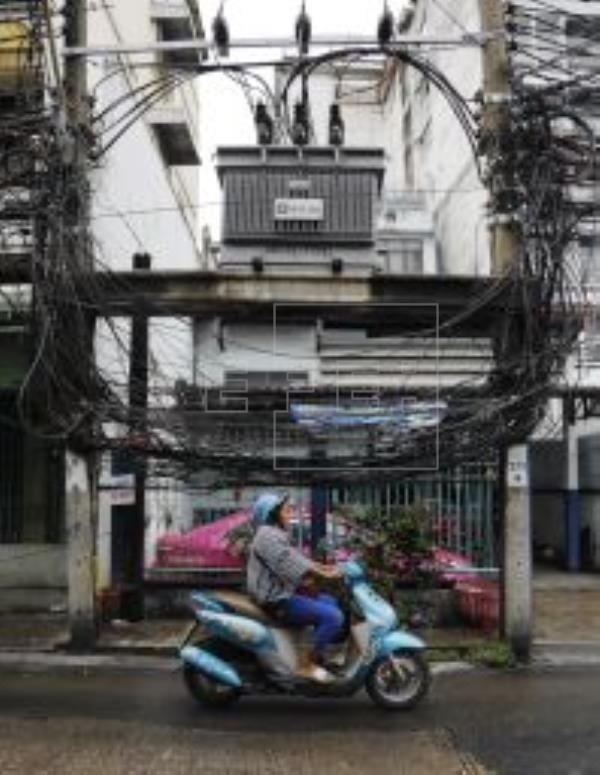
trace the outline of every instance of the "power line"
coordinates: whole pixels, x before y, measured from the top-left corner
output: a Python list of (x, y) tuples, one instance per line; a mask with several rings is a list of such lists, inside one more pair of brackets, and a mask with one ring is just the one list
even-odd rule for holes
[[(177, 51), (206, 52), (216, 51), (218, 46), (208, 41), (193, 39), (176, 41), (161, 41), (150, 44), (129, 44), (77, 47), (65, 47), (64, 54), (67, 58), (77, 56), (93, 57), (120, 54), (136, 55), (140, 54), (173, 52)], [(459, 36), (449, 36), (407, 35), (399, 36), (394, 39), (393, 46), (404, 46), (418, 47), (441, 46), (478, 47), (491, 37), (478, 31)], [(358, 47), (373, 48), (377, 41), (373, 36), (330, 36), (314, 36), (313, 41), (314, 48), (349, 47), (354, 48)], [(290, 49), (296, 47), (296, 41), (290, 38), (241, 38), (229, 42), (230, 49)]]

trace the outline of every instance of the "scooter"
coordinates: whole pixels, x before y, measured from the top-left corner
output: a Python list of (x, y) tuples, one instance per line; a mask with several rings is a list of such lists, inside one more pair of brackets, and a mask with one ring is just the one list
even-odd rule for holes
[(328, 655), (327, 668), (334, 680), (324, 682), (297, 675), (303, 650), (309, 648), (307, 629), (279, 622), (241, 593), (226, 591), (192, 592), (191, 601), (196, 620), (180, 649), (184, 680), (192, 696), (204, 706), (221, 708), (231, 706), (245, 694), (286, 694), (325, 698), (351, 696), (364, 686), (375, 705), (391, 710), (405, 710), (413, 707), (427, 694), (431, 675), (424, 654), (426, 646), (422, 640), (399, 628), (396, 612), (368, 583), (361, 565), (354, 561), (341, 565), (346, 593), (345, 608), (347, 624), (343, 641), (335, 645), (335, 653)]

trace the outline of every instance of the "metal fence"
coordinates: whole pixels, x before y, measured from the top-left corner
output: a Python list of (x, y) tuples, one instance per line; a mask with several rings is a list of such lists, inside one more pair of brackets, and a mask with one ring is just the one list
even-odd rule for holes
[(492, 464), (474, 464), (426, 477), (408, 478), (401, 481), (370, 485), (348, 485), (330, 488), (330, 507), (334, 509), (339, 506), (348, 505), (389, 509), (417, 504), (424, 506), (430, 514), (437, 545), (455, 553), (467, 556), (477, 567), (490, 568), (497, 564), (497, 550), (494, 531), (494, 513), (498, 475), (497, 467)]
[(12, 544), (24, 542), (57, 543), (64, 541), (65, 534), (64, 515), (64, 448), (60, 445), (44, 443), (27, 436), (17, 421), (16, 399), (14, 391), (0, 392), (0, 544)]
[(0, 543), (17, 543), (21, 541), (23, 529), (23, 489), (24, 485), (23, 476), (24, 457), (23, 434), (18, 428), (7, 419), (15, 415), (14, 401), (12, 396), (6, 397), (0, 395)]

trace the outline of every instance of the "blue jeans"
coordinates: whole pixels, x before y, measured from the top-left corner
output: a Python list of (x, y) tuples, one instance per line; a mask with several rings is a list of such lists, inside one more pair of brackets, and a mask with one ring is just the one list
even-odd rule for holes
[(295, 624), (315, 626), (313, 641), (314, 648), (317, 653), (321, 653), (325, 646), (331, 643), (341, 634), (344, 624), (344, 616), (335, 599), (328, 595), (320, 595), (314, 598), (301, 595), (294, 595), (282, 603), (281, 609), (285, 619)]

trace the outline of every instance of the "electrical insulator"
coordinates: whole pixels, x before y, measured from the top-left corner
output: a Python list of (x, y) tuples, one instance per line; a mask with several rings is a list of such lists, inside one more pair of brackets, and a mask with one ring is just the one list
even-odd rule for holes
[(415, 11), (416, 0), (410, 0), (410, 5), (406, 7), (402, 10), (398, 24), (398, 32), (402, 34), (406, 33), (410, 27), (414, 17)]
[(390, 10), (387, 1), (385, 1), (383, 11), (378, 23), (377, 34), (379, 45), (384, 46), (390, 43), (394, 33), (394, 17)]
[(270, 145), (273, 143), (274, 131), (273, 121), (267, 110), (267, 109), (263, 102), (259, 102), (256, 107), (255, 114), (255, 124), (257, 132), (257, 140), (260, 145)]
[(296, 20), (295, 35), (298, 47), (299, 55), (308, 55), (311, 38), (312, 26), (310, 16), (307, 14), (304, 0), (303, 0), (301, 9)]
[(308, 144), (310, 135), (310, 130), (306, 106), (303, 102), (297, 102), (294, 108), (294, 120), (291, 132), (294, 145), (303, 146)]
[(329, 129), (329, 144), (333, 146), (339, 146), (343, 145), (345, 137), (345, 126), (341, 114), (339, 105), (335, 103), (330, 106)]
[(224, 57), (229, 57), (229, 48), (230, 38), (228, 25), (223, 15), (223, 7), (222, 4), (220, 9), (212, 24), (213, 38), (219, 56)]

